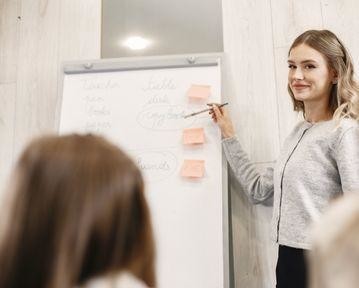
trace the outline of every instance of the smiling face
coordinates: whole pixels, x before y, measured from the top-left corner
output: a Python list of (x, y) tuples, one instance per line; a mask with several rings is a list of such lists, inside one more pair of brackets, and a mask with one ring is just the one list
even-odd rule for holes
[(300, 44), (292, 49), (289, 54), (288, 61), (289, 68), (288, 79), (288, 84), (296, 100), (301, 101), (306, 105), (307, 104), (319, 103), (323, 104), (323, 102), (329, 103), (330, 92), (335, 78), (335, 72), (329, 68), (326, 58), (321, 53), (305, 44)]

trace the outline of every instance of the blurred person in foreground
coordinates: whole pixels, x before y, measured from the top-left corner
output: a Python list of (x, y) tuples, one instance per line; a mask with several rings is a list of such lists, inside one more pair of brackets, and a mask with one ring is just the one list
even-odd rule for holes
[(359, 196), (354, 194), (349, 196), (338, 199), (328, 210), (323, 216), (320, 222), (315, 226), (313, 236), (313, 246), (309, 256), (311, 271), (310, 276), (311, 288), (355, 288), (359, 287)]
[(143, 179), (139, 170), (131, 159), (121, 150), (101, 137), (90, 135), (69, 135), (65, 136), (47, 136), (37, 139), (30, 143), (22, 154), (16, 166), (13, 177), (10, 182), (10, 206), (2, 227), (0, 247), (0, 288), (22, 288), (26, 287), (47, 288), (100, 287), (137, 288), (154, 287), (156, 283), (154, 270), (154, 245), (149, 210), (145, 199)]

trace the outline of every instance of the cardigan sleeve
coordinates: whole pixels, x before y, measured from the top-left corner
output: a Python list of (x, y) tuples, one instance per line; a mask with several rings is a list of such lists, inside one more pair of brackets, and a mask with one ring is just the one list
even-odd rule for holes
[(339, 139), (338, 144), (335, 150), (336, 151), (335, 155), (336, 161), (338, 168), (342, 189), (344, 193), (350, 192), (354, 192), (359, 193), (359, 126), (355, 125), (345, 130)]
[(274, 187), (273, 182), (273, 167), (268, 167), (264, 173), (260, 173), (257, 168), (255, 164), (251, 162), (246, 152), (243, 150), (237, 137), (232, 137), (221, 140), (222, 142), (227, 161), (229, 162), (230, 166), (233, 171), (235, 176), (244, 188), (251, 202), (257, 204), (265, 201), (273, 196)]

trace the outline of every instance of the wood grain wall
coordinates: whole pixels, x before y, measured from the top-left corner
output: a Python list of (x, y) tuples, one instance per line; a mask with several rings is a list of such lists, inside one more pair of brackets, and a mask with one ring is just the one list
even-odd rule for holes
[[(223, 0), (224, 45), (227, 58), (227, 88), (226, 96), (230, 103), (230, 110), (243, 145), (260, 169), (274, 163), (284, 139), (298, 118), (292, 111), (290, 101), (286, 91), (287, 53), (291, 41), (300, 33), (307, 29), (318, 28), (327, 28), (333, 30), (349, 47), (358, 68), (359, 60), (359, 17), (357, 17), (359, 6), (356, 0), (305, 0), (301, 1), (287, 0)], [(12, 164), (27, 141), (31, 138), (41, 133), (54, 131), (56, 122), (55, 115), (59, 102), (57, 94), (60, 63), (64, 60), (100, 58), (101, 0), (0, 0), (0, 189), (3, 188)], [(271, 207), (250, 206), (239, 184), (231, 176), (232, 221), (234, 260), (234, 276), (236, 287), (251, 288), (275, 287), (275, 278), (274, 271), (277, 248), (269, 238), (269, 224), (271, 216)]]
[(100, 58), (101, 0), (30, 0), (0, 0), (0, 148), (0, 188), (4, 188), (4, 182), (8, 175), (14, 161), (25, 144), (31, 138), (42, 133), (55, 132), (55, 113), (58, 108), (59, 98), (57, 94), (58, 86), (58, 80), (61, 62), (65, 60)]

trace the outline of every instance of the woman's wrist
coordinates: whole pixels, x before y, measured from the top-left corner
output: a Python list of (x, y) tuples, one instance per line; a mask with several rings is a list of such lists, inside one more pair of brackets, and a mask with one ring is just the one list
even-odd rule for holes
[(222, 138), (224, 139), (231, 138), (235, 136), (235, 133), (233, 132), (224, 132), (226, 133), (222, 133)]

